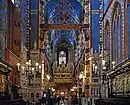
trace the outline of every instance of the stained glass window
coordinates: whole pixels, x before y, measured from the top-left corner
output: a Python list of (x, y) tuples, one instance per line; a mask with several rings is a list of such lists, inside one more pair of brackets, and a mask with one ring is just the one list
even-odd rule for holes
[(128, 55), (130, 58), (130, 3), (128, 3), (128, 53), (129, 51)]
[(60, 51), (59, 56), (59, 64), (66, 64), (66, 53), (64, 51)]
[(121, 22), (120, 17), (119, 15), (118, 20), (118, 51), (117, 49), (118, 53), (118, 64), (120, 62), (121, 54), (121, 27), (120, 20)]
[(113, 0), (103, 0), (103, 13), (105, 13), (109, 5), (109, 3)]
[(113, 31), (113, 40), (114, 44), (113, 45), (113, 49), (114, 55), (113, 53), (114, 61), (116, 61), (116, 21), (114, 21), (113, 26), (114, 24), (113, 28), (114, 26)]
[(109, 22), (107, 21), (105, 29), (105, 47), (106, 51), (108, 51), (109, 53), (110, 47), (110, 32), (109, 28), (110, 28), (109, 26)]
[(121, 52), (121, 16), (120, 5), (118, 4), (117, 3), (116, 8), (114, 12), (113, 21), (113, 60), (117, 62), (115, 63), (119, 63), (121, 60), (121, 55), (122, 57)]
[(31, 23), (30, 21), (31, 26), (31, 30), (30, 43), (30, 47), (33, 48), (34, 48), (35, 41), (36, 43), (37, 41), (37, 28), (38, 24), (36, 23), (38, 23), (37, 18), (38, 16), (37, 11), (37, 7), (38, 3), (37, 0), (35, 1), (36, 0), (31, 0), (31, 9), (30, 7), (31, 11), (30, 9), (31, 15), (30, 14), (31, 21), (30, 19)]

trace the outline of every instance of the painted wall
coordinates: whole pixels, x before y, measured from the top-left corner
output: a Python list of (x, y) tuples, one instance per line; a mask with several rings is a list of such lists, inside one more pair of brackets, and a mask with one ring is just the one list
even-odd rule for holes
[(38, 18), (38, 10), (37, 12), (38, 8), (38, 1), (40, 0), (31, 0), (31, 12), (30, 10), (31, 14), (31, 18), (30, 22), (31, 20), (30, 26), (31, 24), (31, 32), (30, 43), (30, 47), (33, 48), (34, 48), (34, 43), (37, 42), (38, 36), (38, 27), (37, 29), (38, 25), (38, 20), (37, 22)]
[(91, 22), (92, 26), (92, 46), (94, 53), (96, 49), (97, 52), (99, 49), (99, 42), (100, 28), (99, 21), (100, 17), (99, 16), (99, 7), (100, 5), (99, 0), (92, 0), (92, 5), (91, 3), (92, 7), (92, 24)]
[(20, 14), (21, 16), (20, 12), (20, 8), (18, 8), (9, 0), (8, 0), (7, 7), (7, 29), (6, 27), (7, 33), (6, 31), (7, 35), (7, 48), (15, 54), (15, 55), (20, 56), (21, 40), (20, 41), (21, 37), (20, 22)]
[(6, 27), (6, 8), (3, 7), (6, 6), (7, 0), (0, 0), (0, 58), (1, 56), (4, 60), (5, 58), (5, 38), (4, 35), (5, 37)]
[(103, 0), (103, 13), (105, 13), (109, 5), (109, 3), (113, 0)]
[(21, 0), (21, 42), (25, 47), (26, 43), (26, 0)]
[[(126, 40), (127, 42), (126, 38), (127, 34), (125, 32), (127, 29), (128, 21), (126, 26), (125, 24), (125, 17), (123, 17), (128, 15), (124, 15), (125, 11), (124, 5), (125, 6), (124, 0), (119, 0), (113, 0), (109, 8), (108, 9), (107, 13), (104, 15), (104, 21), (103, 19), (104, 25), (104, 27), (106, 23), (108, 20), (110, 27), (110, 31), (109, 29), (110, 35), (110, 58), (111, 62), (115, 60), (113, 54), (114, 56), (113, 52), (114, 54), (113, 44), (114, 46), (113, 42), (112, 38), (113, 40), (113, 32), (114, 34), (113, 25), (113, 20), (112, 22), (113, 18), (113, 13), (115, 12), (113, 12), (115, 8), (116, 5), (115, 5), (117, 2), (118, 1), (119, 5), (120, 3), (121, 9), (121, 15), (120, 15), (122, 19), (121, 22), (121, 41), (122, 39), (121, 46), (122, 46), (121, 51), (121, 58), (120, 62), (116, 62), (119, 63), (126, 59), (128, 56), (125, 55), (125, 53), (128, 49), (128, 47), (126, 51), (125, 48), (125, 47), (129, 45), (126, 45)], [(127, 32), (128, 34), (128, 31)]]

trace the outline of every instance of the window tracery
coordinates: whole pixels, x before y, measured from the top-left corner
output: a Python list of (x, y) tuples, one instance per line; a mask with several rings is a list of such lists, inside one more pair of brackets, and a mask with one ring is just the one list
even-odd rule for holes
[(66, 64), (66, 53), (64, 51), (60, 51), (59, 56), (59, 64)]
[[(127, 6), (128, 10), (128, 52), (130, 52), (130, 1)], [(130, 56), (130, 53), (128, 53), (128, 56)]]
[(110, 31), (109, 22), (107, 20), (105, 28), (105, 49), (109, 54), (110, 50)]
[(113, 18), (113, 22), (112, 26), (113, 24), (112, 31), (113, 29), (113, 34), (112, 39), (113, 37), (113, 45), (112, 43), (113, 47), (113, 60), (117, 62), (115, 63), (120, 63), (122, 55), (121, 53), (123, 53), (121, 51), (122, 47), (121, 43), (122, 45), (121, 34), (121, 18), (122, 20), (121, 15), (121, 7), (119, 3), (116, 3), (116, 4), (114, 11)]

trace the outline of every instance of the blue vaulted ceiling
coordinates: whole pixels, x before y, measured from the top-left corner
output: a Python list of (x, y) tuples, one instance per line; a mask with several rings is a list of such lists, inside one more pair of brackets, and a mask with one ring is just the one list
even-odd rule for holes
[[(51, 24), (78, 24), (82, 23), (83, 19), (83, 8), (84, 8), (82, 3), (84, 2), (81, 0), (47, 0), (46, 5), (46, 23)], [(60, 43), (62, 40), (66, 40), (70, 45), (75, 45), (76, 41), (76, 36), (77, 38), (79, 34), (79, 30), (50, 30), (49, 33), (50, 40), (49, 40), (53, 45), (57, 44), (56, 45)]]

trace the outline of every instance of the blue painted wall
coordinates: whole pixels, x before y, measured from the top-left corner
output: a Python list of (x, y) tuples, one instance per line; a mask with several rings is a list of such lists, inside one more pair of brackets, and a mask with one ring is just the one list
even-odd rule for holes
[(130, 56), (130, 3), (128, 3), (128, 53), (129, 51), (128, 56), (129, 58)]
[(31, 30), (30, 43), (31, 41), (30, 46), (32, 48), (34, 48), (34, 43), (37, 42), (37, 37), (38, 39), (37, 35), (38, 37), (38, 29), (37, 31), (38, 23), (37, 19), (38, 13), (39, 12), (34, 12), (32, 11), (37, 11), (38, 9), (38, 0), (31, 0), (31, 12), (30, 10), (31, 14), (31, 21), (30, 19), (31, 23), (30, 26), (31, 24)]
[(21, 36), (22, 34), (21, 39), (21, 41), (25, 47), (26, 43), (26, 0), (21, 0), (21, 32), (22, 30)]
[(99, 0), (92, 0), (92, 21), (91, 25), (92, 23), (92, 47), (94, 52), (95, 50), (98, 51), (99, 49), (99, 45), (100, 31), (99, 20), (99, 18), (100, 20), (99, 13), (97, 13), (93, 12), (93, 10), (99, 10), (99, 6), (100, 6)]

